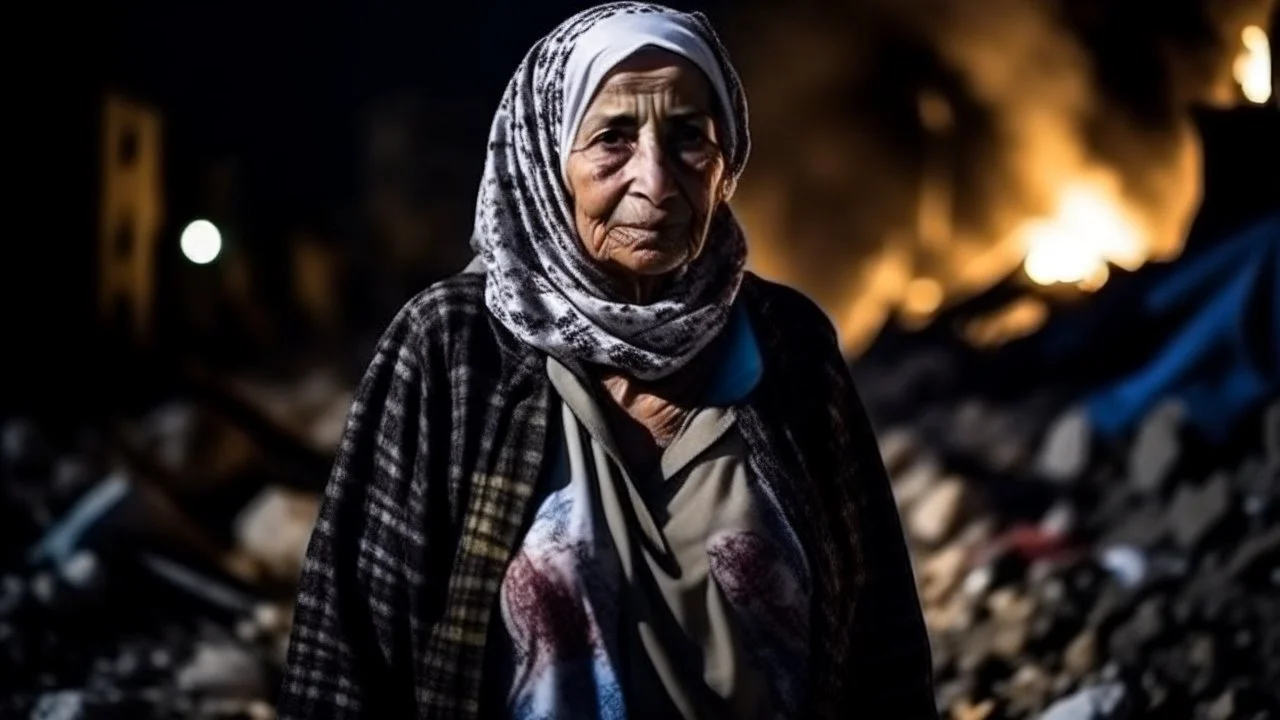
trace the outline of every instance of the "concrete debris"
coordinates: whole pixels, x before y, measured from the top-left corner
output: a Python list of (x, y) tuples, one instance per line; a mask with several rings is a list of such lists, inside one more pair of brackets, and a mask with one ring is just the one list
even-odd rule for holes
[[(82, 430), (69, 440), (47, 433), (35, 422), (8, 419), (1, 422), (0, 453), (6, 482), (0, 482), (0, 535), (16, 545), (15, 563), (0, 569), (0, 717), (64, 720), (99, 718), (206, 718), (271, 720), (292, 621), (293, 588), (285, 578), (276, 586), (251, 587), (219, 567), (217, 553), (206, 553), (204, 534), (236, 535), (231, 513), (221, 527), (208, 526), (159, 486), (144, 481), (129, 467), (114, 464), (103, 443)], [(241, 517), (240, 533), (263, 565), (294, 578), (318, 500), (315, 496), (268, 487)], [(156, 465), (191, 461), (181, 453), (202, 446), (182, 439), (181, 432), (200, 432), (184, 408), (175, 405), (132, 427), (157, 430), (148, 448)], [(236, 629), (246, 623), (253, 631), (237, 637)], [(243, 490), (233, 486), (225, 489), (231, 499)], [(21, 481), (9, 482), (15, 469), (21, 469)], [(51, 512), (42, 520), (40, 507)]]
[(1121, 720), (1131, 715), (1126, 709), (1127, 690), (1125, 686), (1120, 684), (1106, 684), (1085, 688), (1072, 695), (1057, 702), (1040, 716), (1040, 720)]
[(1100, 558), (1100, 563), (1111, 575), (1118, 585), (1126, 589), (1134, 589), (1141, 585), (1146, 578), (1148, 565), (1146, 556), (1141, 549), (1126, 545), (1118, 545), (1105, 548), (1102, 552)]
[(176, 684), (182, 691), (194, 694), (220, 697), (247, 698), (263, 697), (266, 692), (266, 680), (258, 657), (241, 645), (227, 641), (209, 641), (198, 644), (193, 657), (176, 674)]
[(1087, 415), (1083, 408), (1070, 408), (1054, 421), (1047, 432), (1035, 459), (1035, 472), (1044, 479), (1062, 483), (1073, 482), (1085, 473), (1092, 454), (1093, 431)]
[[(918, 424), (897, 427), (882, 445), (893, 454), (893, 485), (911, 552), (933, 650), (938, 704), (944, 717), (1043, 718), (1050, 720), (1106, 720), (1139, 716), (1180, 717), (1280, 718), (1280, 539), (1280, 476), (1271, 462), (1271, 429), (1260, 427), (1256, 442), (1239, 442), (1215, 451), (1186, 424), (1186, 408), (1174, 402), (1156, 406), (1129, 440), (1096, 437), (1083, 410), (1074, 406), (1050, 412), (1039, 437), (1016, 432), (1024, 463), (1011, 466), (993, 453), (989, 428), (1027, 423), (1025, 404), (1006, 406), (967, 394), (949, 406), (934, 402)], [(889, 406), (884, 414), (902, 418), (907, 408)]]
[(909, 428), (899, 427), (887, 431), (878, 436), (879, 447), (882, 459), (887, 471), (891, 477), (896, 477), (911, 459), (918, 447), (918, 440), (913, 432)]
[(924, 492), (918, 501), (911, 509), (906, 519), (907, 532), (917, 541), (927, 545), (937, 545), (950, 537), (959, 525), (966, 502), (968, 487), (965, 481), (957, 477), (947, 477), (937, 482), (930, 488)]
[(1143, 420), (1129, 453), (1127, 465), (1131, 484), (1136, 489), (1143, 492), (1155, 492), (1160, 490), (1170, 478), (1180, 457), (1182, 449), (1182, 431), (1187, 411), (1179, 401), (1169, 401), (1158, 406)]
[(1195, 487), (1190, 484), (1182, 484), (1177, 491), (1167, 515), (1168, 528), (1172, 537), (1184, 550), (1193, 551), (1201, 548), (1208, 535), (1219, 528), (1229, 518), (1234, 506), (1230, 479), (1223, 473), (1215, 474), (1203, 487)]
[(279, 579), (295, 582), (300, 574), (307, 544), (319, 510), (319, 498), (314, 495), (277, 487), (270, 487), (263, 490), (243, 511), (235, 523), (236, 538), (242, 549), (259, 560), (265, 568)]
[(941, 474), (940, 464), (934, 459), (925, 457), (918, 459), (900, 471), (892, 474), (893, 490), (897, 504), (900, 510), (905, 510), (913, 505), (931, 489)]
[[(1214, 453), (1194, 437), (1183, 406), (1166, 402), (1149, 413), (1131, 438), (1099, 438), (1072, 398), (999, 400), (974, 391), (944, 393), (944, 377), (886, 363), (884, 382), (863, 378), (870, 416), (894, 419), (878, 438), (910, 550), (932, 648), (940, 716), (964, 720), (1123, 720), (1130, 717), (1280, 718), (1280, 404)], [(28, 549), (21, 567), (0, 570), (0, 677), (18, 691), (0, 697), (0, 716), (67, 720), (109, 706), (116, 717), (248, 718), (268, 720), (288, 645), (294, 587), (321, 500), (260, 466), (246, 475), (233, 433), (217, 429), (192, 407), (174, 404), (141, 423), (156, 463), (198, 479), (184, 486), (229, 507), (213, 535), (224, 540), (215, 564), (96, 530), (141, 488), (81, 441), (62, 443), (39, 424), (19, 418), (0, 418), (0, 466), (13, 482), (0, 484), (0, 536)], [(240, 384), (240, 392), (314, 446), (335, 446), (351, 399), (347, 390), (319, 373), (287, 386)], [(224, 500), (219, 477), (256, 477)], [(231, 453), (213, 472), (198, 469), (221, 448)], [(965, 379), (951, 359), (941, 361), (946, 377)]]

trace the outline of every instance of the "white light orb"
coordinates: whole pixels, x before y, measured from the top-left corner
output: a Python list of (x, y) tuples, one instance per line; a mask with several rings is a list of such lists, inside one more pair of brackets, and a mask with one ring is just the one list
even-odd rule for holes
[(202, 265), (210, 263), (218, 257), (222, 247), (222, 238), (220, 232), (215, 225), (206, 220), (195, 220), (186, 226), (181, 235), (180, 246), (185, 257), (193, 263)]

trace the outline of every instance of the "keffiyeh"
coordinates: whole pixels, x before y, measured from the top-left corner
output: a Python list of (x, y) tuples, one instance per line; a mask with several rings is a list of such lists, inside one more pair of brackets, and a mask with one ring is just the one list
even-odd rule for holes
[(573, 221), (572, 203), (563, 180), (563, 158), (592, 95), (608, 70), (640, 47), (652, 45), (683, 55), (707, 74), (719, 104), (721, 145), (725, 153), (727, 187), (731, 189), (744, 168), (749, 148), (745, 95), (727, 54), (705, 17), (646, 3), (620, 2), (598, 6), (573, 16), (532, 47), (509, 82), (493, 120), (471, 242), (486, 275), (485, 301), (491, 313), (519, 339), (565, 362), (605, 365), (641, 379), (657, 379), (677, 371), (716, 337), (727, 321), (745, 269), (746, 245), (742, 230), (725, 202), (714, 210), (703, 252), (681, 271), (660, 297), (645, 305), (618, 302), (609, 296), (607, 278), (582, 249)]

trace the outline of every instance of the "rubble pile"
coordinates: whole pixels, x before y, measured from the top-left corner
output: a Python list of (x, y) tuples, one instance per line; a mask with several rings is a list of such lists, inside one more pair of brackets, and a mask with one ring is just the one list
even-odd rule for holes
[(293, 589), (318, 504), (316, 495), (264, 482), (221, 528), (198, 508), (218, 487), (239, 496), (251, 454), (239, 442), (209, 448), (210, 424), (193, 409), (175, 404), (142, 419), (132, 436), (158, 444), (142, 446), (158, 468), (169, 472), (162, 483), (122, 457), (103, 432), (60, 433), (21, 418), (0, 419), (0, 701), (0, 717), (64, 720), (79, 718), (176, 718), (270, 720), (287, 644)]
[[(938, 703), (945, 717), (961, 720), (1038, 717), (1047, 720), (1120, 720), (1139, 717), (1242, 719), (1280, 718), (1280, 402), (1258, 415), (1224, 447), (1197, 439), (1178, 404), (1161, 404), (1122, 442), (1103, 441), (1068, 393), (1041, 388), (1022, 397), (978, 393), (958, 398), (942, 386), (977, 388), (954, 361), (913, 350), (908, 361), (859, 372), (907, 535), (933, 647)], [(125, 433), (53, 429), (19, 418), (0, 418), (0, 717), (66, 720), (77, 718), (271, 718), (290, 626), (294, 584), (319, 501), (315, 491), (279, 481), (280, 464), (265, 461), (252, 433), (178, 401), (133, 421)], [(304, 415), (324, 437), (333, 434), (332, 404), (309, 399)]]
[(956, 720), (1039, 717), (1049, 720), (1107, 720), (1139, 717), (1280, 719), (1280, 402), (1229, 448), (1207, 446), (1187, 430), (1181, 406), (1170, 401), (1152, 410), (1126, 444), (1102, 444), (1081, 409), (1046, 412), (1055, 400), (1047, 395), (998, 405), (975, 398), (925, 408), (918, 422), (882, 428), (879, 437), (910, 546), (933, 648), (939, 707)]

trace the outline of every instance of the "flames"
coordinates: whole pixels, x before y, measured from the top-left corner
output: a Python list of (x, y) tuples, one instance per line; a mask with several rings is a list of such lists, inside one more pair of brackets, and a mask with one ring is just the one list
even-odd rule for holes
[(1040, 285), (1073, 284), (1087, 290), (1096, 290), (1109, 278), (1110, 264), (1132, 271), (1147, 261), (1149, 241), (1139, 219), (1128, 211), (1116, 192), (1100, 181), (1081, 180), (1067, 185), (1061, 193), (1057, 207), (1051, 216), (1031, 219), (1022, 225), (1016, 233), (1025, 252), (1024, 271), (1031, 280)]
[(1272, 94), (1271, 59), (1269, 39), (1264, 30), (1256, 25), (1249, 25), (1241, 31), (1241, 48), (1234, 61), (1232, 70), (1245, 98), (1252, 103), (1263, 104), (1268, 102)]
[[(1180, 256), (1203, 197), (1203, 148), (1193, 107), (1221, 110), (1276, 102), (1267, 26), (1278, 0), (1196, 3), (1169, 18), (1142, 18), (1114, 3), (1089, 3), (1077, 13), (1070, 3), (1036, 3), (1023, 0), (866, 0), (836, 4), (799, 1), (782, 10), (758, 4), (737, 29), (739, 63), (753, 100), (753, 164), (733, 203), (750, 237), (752, 270), (803, 290), (830, 313), (849, 356), (868, 349), (887, 324), (916, 328), (969, 313), (948, 312), (997, 285), (1020, 280), (1026, 301), (965, 328), (971, 343), (986, 346), (1030, 333), (1075, 289), (1090, 293), (1147, 263), (1166, 263)], [(1087, 29), (1106, 21), (1131, 42), (1125, 53), (1098, 52)], [(919, 56), (918, 71), (901, 78), (899, 61)]]

